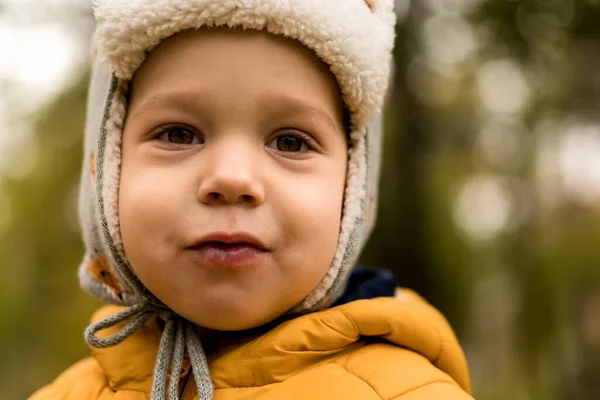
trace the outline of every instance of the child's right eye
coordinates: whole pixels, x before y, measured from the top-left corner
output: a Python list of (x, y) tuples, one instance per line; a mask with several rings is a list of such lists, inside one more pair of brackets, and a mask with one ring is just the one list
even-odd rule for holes
[(158, 138), (163, 141), (179, 145), (191, 145), (204, 144), (204, 139), (199, 135), (192, 130), (188, 128), (182, 127), (166, 127), (160, 131), (157, 135)]

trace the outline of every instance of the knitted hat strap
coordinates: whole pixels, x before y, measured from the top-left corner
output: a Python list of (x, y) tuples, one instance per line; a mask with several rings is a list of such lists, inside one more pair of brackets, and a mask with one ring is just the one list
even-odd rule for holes
[[(95, 348), (105, 348), (114, 346), (120, 343), (132, 334), (142, 325), (148, 320), (153, 310), (150, 310), (146, 304), (138, 304), (125, 309), (109, 317), (89, 325), (85, 332), (85, 338), (88, 344)], [(95, 335), (100, 331), (107, 329), (125, 321), (135, 316), (123, 329), (114, 335), (107, 338), (99, 338)]]
[(192, 367), (192, 369), (198, 392), (199, 399), (204, 400), (208, 400), (212, 399), (213, 390), (212, 383), (204, 350), (200, 341), (196, 334), (192, 325), (189, 321), (185, 321), (185, 340)]
[(171, 369), (171, 373), (169, 383), (169, 399), (179, 399), (179, 389), (178, 391), (179, 384), (180, 372), (182, 369), (185, 347), (184, 338), (183, 321), (179, 318), (176, 322), (175, 333), (175, 340), (173, 352), (173, 357)]
[[(201, 342), (194, 329), (192, 323), (180, 317), (173, 312), (151, 304), (145, 303), (133, 306), (92, 324), (86, 329), (85, 338), (89, 345), (96, 348), (104, 348), (117, 345), (130, 336), (153, 315), (165, 315), (165, 326), (161, 338), (155, 365), (151, 396), (151, 400), (164, 400), (168, 392), (168, 400), (179, 400), (179, 379), (185, 351), (187, 349), (196, 386), (200, 400), (212, 400), (213, 389), (206, 358)], [(131, 318), (133, 318), (124, 328), (114, 335), (107, 338), (100, 339), (96, 335), (99, 331), (110, 328)], [(167, 386), (167, 377), (170, 369), (171, 373)]]

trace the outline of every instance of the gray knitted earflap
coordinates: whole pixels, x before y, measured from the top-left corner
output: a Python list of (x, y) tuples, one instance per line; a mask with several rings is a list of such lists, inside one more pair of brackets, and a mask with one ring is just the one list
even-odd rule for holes
[[(88, 342), (94, 346), (114, 345), (128, 336), (153, 313), (162, 313), (170, 322), (159, 351), (153, 398), (164, 398), (162, 389), (166, 376), (159, 362), (176, 363), (185, 347), (190, 355), (202, 353), (200, 343), (189, 337), (188, 321), (182, 321), (146, 289), (130, 268), (121, 239), (118, 214), (118, 192), (120, 176), (122, 130), (127, 108), (126, 95), (130, 79), (143, 62), (147, 54), (161, 41), (182, 30), (214, 26), (238, 26), (246, 29), (261, 30), (295, 39), (314, 51), (330, 68), (339, 83), (344, 103), (349, 111), (351, 125), (349, 158), (341, 226), (337, 249), (332, 264), (320, 283), (291, 313), (305, 313), (325, 307), (339, 294), (373, 227), (376, 211), (381, 139), (381, 109), (389, 81), (395, 19), (392, 0), (230, 0), (221, 4), (212, 0), (95, 0), (94, 5), (97, 27), (95, 42), (97, 48), (89, 94), (84, 158), (80, 199), (80, 218), (87, 252), (79, 270), (80, 281), (83, 288), (96, 297), (107, 302), (131, 307), (113, 318), (93, 325), (87, 331)], [(206, 362), (202, 356), (193, 356), (192, 365), (199, 391), (206, 393)], [(128, 319), (132, 319), (118, 337), (100, 340), (95, 337), (97, 331)]]

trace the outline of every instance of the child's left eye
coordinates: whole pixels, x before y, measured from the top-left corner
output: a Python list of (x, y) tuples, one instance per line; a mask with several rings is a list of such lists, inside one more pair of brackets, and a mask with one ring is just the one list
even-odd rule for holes
[(310, 147), (307, 142), (308, 140), (302, 137), (298, 134), (283, 134), (276, 137), (266, 144), (268, 147), (282, 152), (295, 152), (293, 153), (304, 152), (310, 150)]

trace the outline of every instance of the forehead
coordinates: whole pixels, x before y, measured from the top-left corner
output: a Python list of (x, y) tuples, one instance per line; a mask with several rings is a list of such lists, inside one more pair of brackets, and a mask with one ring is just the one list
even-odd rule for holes
[(283, 104), (299, 100), (311, 107), (338, 110), (342, 108), (341, 97), (337, 82), (327, 66), (310, 50), (293, 40), (262, 32), (238, 29), (218, 28), (205, 28), (197, 30), (181, 32), (161, 42), (148, 56), (146, 60), (134, 76), (131, 85), (131, 91), (136, 100), (155, 101), (164, 96), (172, 97), (177, 93), (189, 98), (196, 96), (196, 100), (218, 101), (224, 97), (237, 96), (239, 103), (252, 99), (277, 99)]

